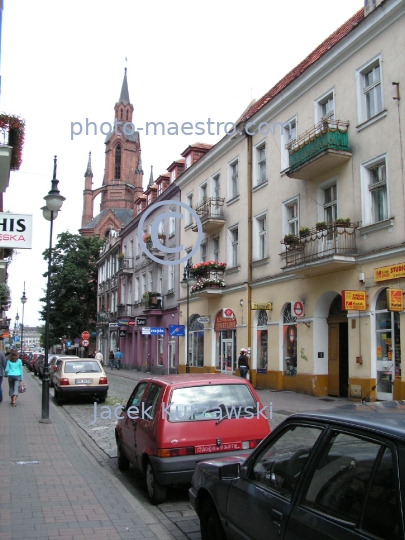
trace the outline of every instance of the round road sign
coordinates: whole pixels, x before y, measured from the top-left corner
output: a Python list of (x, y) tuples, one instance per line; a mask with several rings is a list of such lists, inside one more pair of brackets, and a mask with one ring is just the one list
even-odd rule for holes
[(83, 340), (82, 341), (82, 346), (85, 347), (89, 346), (89, 341), (85, 339)]
[(304, 307), (302, 302), (298, 301), (297, 301), (293, 303), (293, 315), (297, 317), (301, 317), (303, 315), (304, 311)]
[(81, 336), (83, 340), (88, 340), (90, 337), (90, 335), (88, 331), (83, 331)]

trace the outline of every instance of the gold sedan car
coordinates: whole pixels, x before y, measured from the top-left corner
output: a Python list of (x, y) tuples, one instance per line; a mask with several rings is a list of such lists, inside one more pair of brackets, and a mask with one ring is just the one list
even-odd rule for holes
[(59, 405), (65, 400), (75, 396), (96, 398), (100, 402), (104, 402), (107, 397), (108, 391), (108, 383), (106, 375), (100, 362), (94, 359), (70, 359), (69, 357), (59, 359), (57, 363), (56, 370), (53, 375), (54, 396)]

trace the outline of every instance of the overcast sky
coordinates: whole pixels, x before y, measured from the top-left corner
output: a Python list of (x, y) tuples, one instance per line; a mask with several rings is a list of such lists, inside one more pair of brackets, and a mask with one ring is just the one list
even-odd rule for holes
[[(101, 187), (104, 170), (104, 138), (99, 129), (103, 122), (113, 122), (115, 105), (119, 98), (125, 65), (128, 69), (129, 95), (134, 108), (133, 122), (138, 129), (148, 122), (207, 122), (208, 118), (216, 122), (234, 122), (253, 98), (259, 98), (331, 33), (363, 6), (363, 0), (342, 0), (333, 4), (324, 0), (252, 0), (246, 3), (223, 0), (207, 0), (203, 3), (186, 1), (90, 0), (36, 0), (4, 0), (1, 59), (2, 89), (0, 108), (2, 112), (19, 115), (26, 120), (26, 136), (21, 171), (11, 173), (10, 184), (4, 196), (4, 210), (33, 215), (33, 250), (20, 250), (9, 267), (9, 281), (13, 302), (8, 316), (14, 319), (17, 309), (21, 315), (20, 298), (26, 281), (25, 325), (44, 324), (39, 320), (40, 298), (46, 283), (42, 275), (47, 269), (41, 253), (49, 246), (49, 223), (42, 218), (43, 198), (51, 188), (54, 155), (58, 156), (59, 191), (67, 198), (54, 224), (54, 244), (57, 234), (67, 230), (75, 235), (81, 226), (82, 197), (88, 152), (92, 151), (93, 188)], [(155, 178), (171, 164), (189, 144), (196, 142), (216, 143), (221, 137), (216, 135), (146, 135), (144, 130), (140, 132), (145, 187), (153, 164)], [(85, 135), (86, 118), (97, 124), (98, 134)], [(83, 134), (71, 137), (71, 121), (83, 124)], [(95, 200), (94, 214), (99, 213), (99, 201)]]

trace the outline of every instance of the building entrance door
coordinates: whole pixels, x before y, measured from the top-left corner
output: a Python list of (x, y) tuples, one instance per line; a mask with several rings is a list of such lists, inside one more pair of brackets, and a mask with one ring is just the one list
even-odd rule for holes
[(232, 362), (233, 358), (233, 339), (221, 339), (221, 372), (229, 374), (232, 374), (233, 370)]
[(341, 310), (341, 296), (337, 295), (330, 307), (329, 316), (327, 320), (328, 324), (328, 395), (340, 397), (347, 397), (349, 384), (348, 355), (348, 331), (347, 312)]

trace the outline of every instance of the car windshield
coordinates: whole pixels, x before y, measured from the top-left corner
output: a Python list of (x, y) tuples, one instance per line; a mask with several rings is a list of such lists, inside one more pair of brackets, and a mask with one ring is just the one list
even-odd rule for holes
[(67, 373), (92, 373), (97, 372), (97, 373), (101, 372), (100, 366), (99, 366), (98, 362), (94, 361), (87, 361), (83, 362), (73, 361), (68, 361), (65, 363), (64, 372)]
[(256, 411), (256, 402), (247, 385), (243, 384), (211, 384), (209, 385), (174, 389), (171, 396), (170, 405), (167, 409), (168, 415), (168, 420), (173, 422), (217, 419), (247, 417), (252, 418)]

